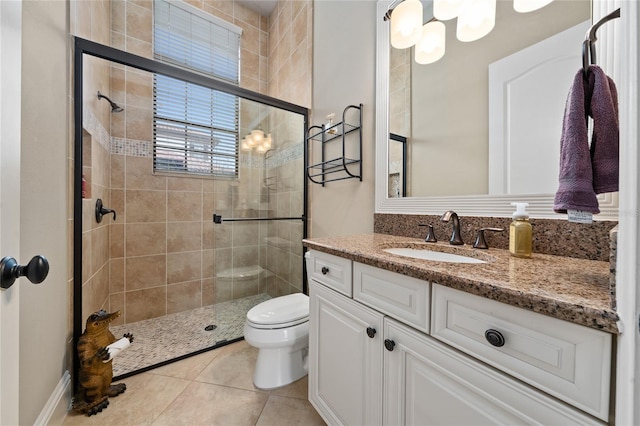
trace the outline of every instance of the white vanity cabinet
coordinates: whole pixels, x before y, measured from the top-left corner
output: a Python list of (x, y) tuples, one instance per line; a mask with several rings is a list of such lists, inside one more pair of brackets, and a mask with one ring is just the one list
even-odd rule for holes
[[(310, 276), (310, 331), (309, 400), (327, 423), (333, 425), (386, 425), (539, 424), (543, 425), (600, 424), (606, 423), (557, 397), (552, 396), (518, 377), (509, 369), (454, 344), (447, 344), (429, 335), (434, 326), (429, 319), (440, 323), (442, 308), (431, 296), (436, 285), (399, 274), (352, 262), (353, 279), (345, 277), (343, 282), (353, 287), (353, 298), (335, 290), (335, 282), (330, 286), (323, 284), (323, 275)], [(601, 374), (610, 358), (594, 356), (590, 365), (604, 364), (595, 374)], [(311, 251), (309, 256), (317, 261), (327, 255), (321, 252)], [(602, 395), (605, 390), (598, 388), (596, 393)], [(560, 363), (570, 362), (565, 357)]]
[(309, 372), (309, 400), (327, 423), (337, 425), (378, 425), (382, 423), (382, 373), (383, 341), (382, 337), (383, 315), (310, 279), (309, 286), (310, 293)]

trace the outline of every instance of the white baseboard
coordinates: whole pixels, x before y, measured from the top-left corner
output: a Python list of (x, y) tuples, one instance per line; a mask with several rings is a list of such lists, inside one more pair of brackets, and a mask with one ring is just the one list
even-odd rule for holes
[(38, 426), (43, 425), (61, 425), (68, 411), (71, 404), (72, 395), (71, 394), (71, 377), (68, 370), (64, 372), (64, 373), (34, 424)]

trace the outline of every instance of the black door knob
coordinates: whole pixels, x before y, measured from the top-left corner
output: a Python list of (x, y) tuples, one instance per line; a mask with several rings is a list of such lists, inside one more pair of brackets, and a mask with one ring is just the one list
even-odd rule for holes
[(371, 327), (368, 327), (366, 330), (366, 332), (369, 338), (374, 338), (374, 337), (376, 333), (376, 329)]
[(49, 270), (49, 263), (45, 257), (39, 255), (33, 257), (27, 265), (23, 266), (19, 265), (13, 257), (4, 257), (0, 262), (0, 287), (6, 289), (12, 286), (16, 279), (24, 275), (31, 282), (35, 284), (39, 284), (47, 277)]
[(389, 339), (385, 339), (384, 343), (385, 347), (388, 351), (393, 351), (395, 346), (395, 342), (394, 341)]
[(498, 331), (493, 329), (489, 329), (485, 331), (485, 337), (488, 342), (492, 345), (496, 347), (500, 347), (504, 345), (505, 344), (505, 340), (503, 335)]
[(325, 275), (329, 272), (329, 268), (325, 266), (324, 265), (321, 269), (321, 273), (324, 275)]

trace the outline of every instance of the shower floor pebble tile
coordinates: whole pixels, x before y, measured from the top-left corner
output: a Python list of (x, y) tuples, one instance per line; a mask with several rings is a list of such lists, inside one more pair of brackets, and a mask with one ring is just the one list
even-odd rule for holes
[[(256, 295), (165, 316), (123, 325), (109, 327), (117, 339), (127, 333), (133, 334), (134, 340), (132, 344), (115, 358), (113, 362), (113, 373), (116, 377), (165, 362), (188, 354), (212, 347), (218, 343), (232, 340), (242, 337), (247, 312), (254, 306), (271, 298), (266, 293)], [(215, 329), (211, 331), (204, 330), (207, 325), (216, 325)]]

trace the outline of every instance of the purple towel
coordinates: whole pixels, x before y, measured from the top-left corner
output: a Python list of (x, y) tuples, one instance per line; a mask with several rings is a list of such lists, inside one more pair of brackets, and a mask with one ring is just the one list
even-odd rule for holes
[(593, 117), (594, 127), (591, 144), (591, 153), (593, 172), (593, 186), (596, 194), (618, 191), (619, 173), (619, 131), (617, 91), (613, 80), (606, 76), (600, 67), (593, 65), (589, 67), (589, 88), (593, 87), (593, 93), (589, 107), (589, 115)]
[[(598, 66), (593, 65), (589, 67), (586, 80), (582, 69), (577, 73), (566, 102), (560, 150), (560, 170), (559, 187), (554, 199), (554, 212), (565, 213), (569, 210), (576, 210), (594, 213), (600, 213), (596, 193), (618, 191), (618, 130), (617, 95), (614, 83)], [(593, 140), (590, 149), (587, 125), (587, 115), (592, 116), (594, 120)]]

